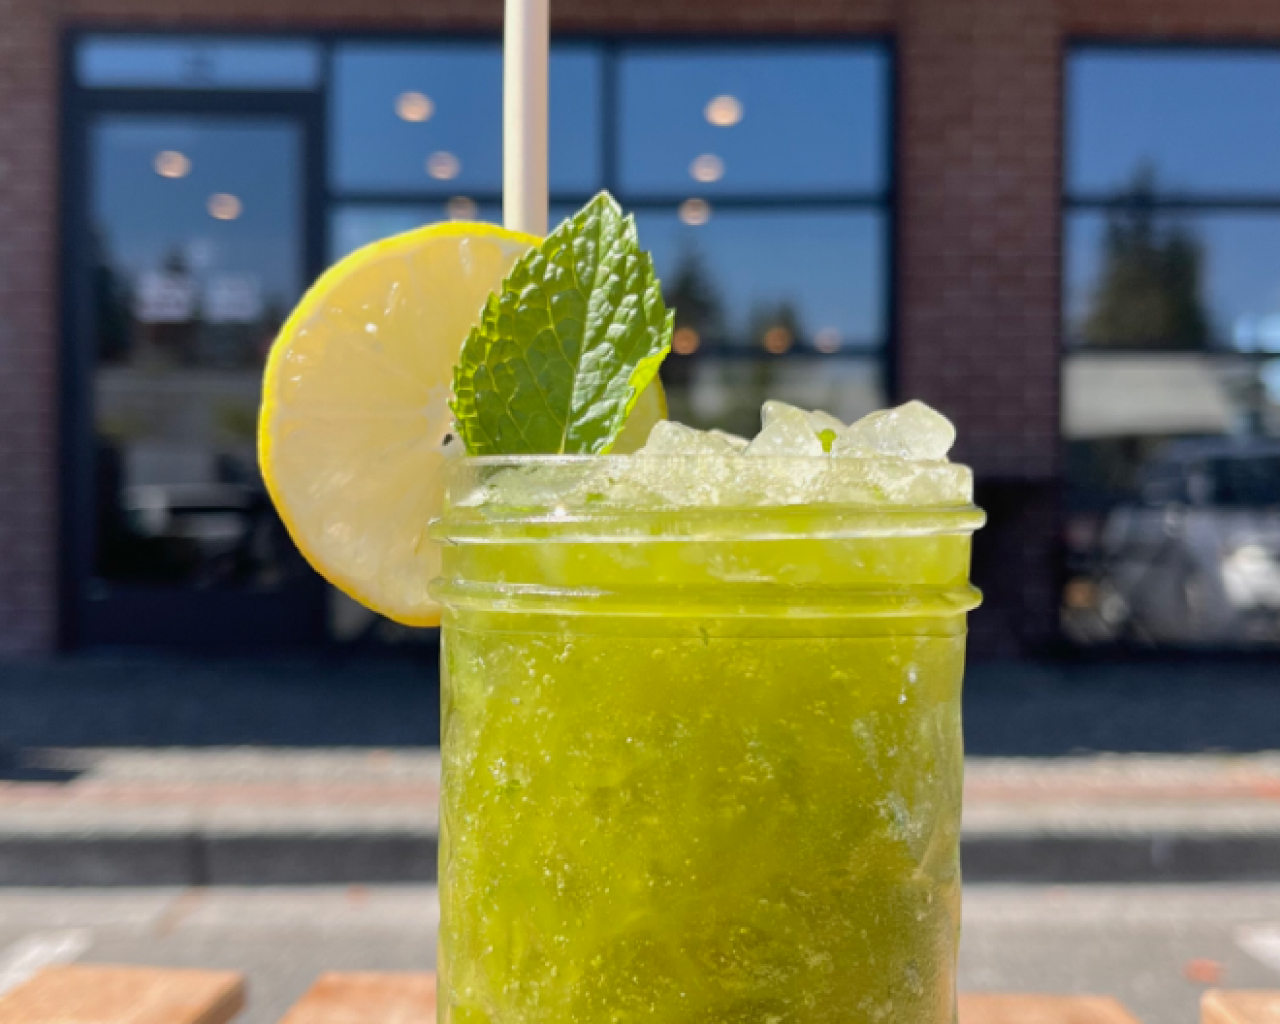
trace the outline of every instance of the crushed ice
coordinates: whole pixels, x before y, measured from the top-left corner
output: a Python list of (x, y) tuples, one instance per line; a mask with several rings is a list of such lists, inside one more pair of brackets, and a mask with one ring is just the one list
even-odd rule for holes
[(480, 493), (470, 495), (459, 504), (535, 506), (551, 503), (626, 505), (630, 507), (737, 505), (750, 507), (805, 504), (965, 504), (973, 500), (971, 471), (946, 459), (955, 438), (954, 426), (943, 416), (920, 401), (873, 413), (849, 425), (825, 412), (804, 410), (776, 400), (764, 403), (761, 430), (751, 441), (722, 431), (701, 431), (673, 421), (658, 421), (645, 444), (634, 456), (600, 459), (584, 464), (538, 465), (505, 470), (490, 477)]

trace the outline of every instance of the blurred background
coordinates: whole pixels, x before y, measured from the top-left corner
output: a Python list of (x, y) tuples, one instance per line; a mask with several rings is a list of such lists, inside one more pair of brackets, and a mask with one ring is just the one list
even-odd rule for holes
[[(1280, 150), (1271, 109), (1280, 89), (1280, 51), (1187, 38), (1139, 41), (1020, 22), (998, 37), (913, 28), (906, 36), (853, 8), (842, 33), (673, 35), (611, 31), (558, 33), (551, 62), (551, 197), (556, 221), (604, 187), (636, 214), (679, 321), (665, 377), (676, 419), (752, 434), (765, 395), (855, 418), (890, 401), (921, 396), (954, 417), (994, 520), (979, 542), (978, 578), (990, 598), (975, 620), (975, 654), (1030, 655), (1065, 648), (1258, 648), (1280, 643), (1280, 636)], [(27, 138), (12, 131), (11, 189), (33, 201), (10, 212), (13, 239), (43, 238), (63, 269), (49, 294), (13, 291), (4, 314), (24, 338), (9, 374), (15, 425), (7, 449), (13, 486), (43, 467), (42, 493), (15, 491), (3, 515), (9, 544), (34, 548), (2, 578), (0, 644), (21, 651), (128, 645), (180, 647), (321, 645), (391, 635), (322, 586), (300, 562), (265, 499), (252, 451), (261, 364), (274, 332), (305, 286), (332, 261), (377, 238), (442, 219), (501, 220), (501, 55), (497, 38), (442, 21), (435, 30), (391, 32), (391, 21), (338, 32), (321, 24), (265, 34), (252, 22), (214, 34), (64, 24), (61, 90), (30, 131), (59, 137), (53, 151), (62, 194), (20, 178)]]
[[(889, 403), (921, 397), (954, 419), (991, 523), (976, 539), (974, 575), (987, 601), (973, 617), (968, 691), (970, 916), (964, 978), (969, 987), (1096, 988), (1188, 1022), (1200, 988), (1219, 980), (1280, 983), (1280, 591), (1280, 5), (1260, 0), (1208, 7), (1193, 0), (712, 0), (700, 3), (552, 0), (550, 184), (553, 222), (605, 187), (635, 214), (678, 320), (664, 375), (674, 419), (751, 434), (765, 396), (854, 418)], [(0, 31), (0, 823), (0, 923), (49, 920), (56, 894), (65, 921), (162, 921), (108, 948), (127, 958), (252, 960), (270, 994), (326, 964), (420, 965), (430, 962), (438, 638), (380, 620), (329, 589), (301, 560), (266, 499), (253, 450), (260, 374), (271, 339), (300, 293), (332, 262), (371, 241), (436, 220), (501, 220), (501, 4), (439, 0), (6, 0)], [(190, 914), (215, 931), (180, 944), (189, 886), (350, 885), (280, 906), (331, 924), (285, 929), (297, 964), (235, 899)], [(366, 913), (379, 940), (324, 943)], [(122, 833), (154, 837), (148, 860), (120, 845)], [(200, 855), (156, 853), (176, 834)], [(249, 929), (219, 946), (216, 927)], [(410, 885), (404, 899), (366, 887)]]

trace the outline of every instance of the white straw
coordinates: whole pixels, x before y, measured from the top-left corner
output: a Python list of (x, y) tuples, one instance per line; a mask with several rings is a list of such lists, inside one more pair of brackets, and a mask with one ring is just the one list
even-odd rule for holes
[(504, 175), (503, 185), (504, 223), (507, 228), (541, 237), (547, 233), (548, 203), (547, 166), (549, 0), (506, 0), (505, 16), (504, 69)]

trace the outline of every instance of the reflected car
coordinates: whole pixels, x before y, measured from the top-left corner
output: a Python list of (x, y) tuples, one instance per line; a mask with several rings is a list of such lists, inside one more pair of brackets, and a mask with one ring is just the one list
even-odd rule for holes
[(1063, 622), (1069, 634), (1080, 643), (1117, 641), (1156, 646), (1247, 646), (1280, 644), (1280, 441), (1215, 439), (1170, 441), (1140, 470), (1138, 499), (1111, 508), (1092, 541), (1091, 569), (1067, 584)]

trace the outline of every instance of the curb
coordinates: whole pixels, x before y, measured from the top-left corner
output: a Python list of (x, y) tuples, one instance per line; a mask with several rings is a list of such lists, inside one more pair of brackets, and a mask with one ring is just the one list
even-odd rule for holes
[(985, 882), (1053, 884), (1124, 883), (1214, 883), (1280, 881), (1280, 832), (1251, 833), (1235, 832), (1158, 832), (1142, 834), (1067, 834), (975, 835), (962, 838), (962, 869), (966, 882)]
[[(401, 829), (364, 831), (265, 832), (259, 833), (160, 831), (144, 833), (0, 833), (0, 886), (60, 887), (173, 886), (269, 886), (359, 884), (434, 883), (437, 875), (437, 839), (434, 833)], [(962, 839), (962, 871), (967, 882), (1051, 884), (1280, 881), (1280, 832), (1228, 833), (1079, 834), (978, 834)]]
[(434, 882), (437, 871), (437, 843), (435, 835), (396, 830), (349, 832), (242, 834), (184, 832), (97, 835), (35, 834), (0, 836), (0, 886), (65, 887), (102, 886), (239, 886), (420, 883)]

